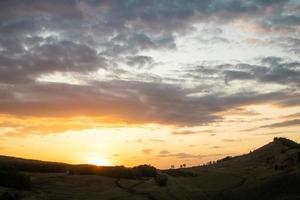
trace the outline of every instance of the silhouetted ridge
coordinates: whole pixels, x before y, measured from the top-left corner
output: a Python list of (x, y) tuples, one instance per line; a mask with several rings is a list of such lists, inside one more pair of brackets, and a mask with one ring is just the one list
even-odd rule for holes
[(225, 167), (234, 168), (254, 169), (258, 169), (258, 168), (267, 170), (276, 171), (288, 170), (289, 169), (294, 168), (299, 165), (300, 159), (300, 151), (299, 144), (291, 140), (284, 138), (274, 138), (273, 141), (253, 151), (248, 154), (243, 155), (234, 157), (228, 157), (221, 159), (216, 162), (217, 165)]
[(290, 147), (295, 147), (299, 145), (295, 142), (289, 139), (282, 137), (276, 137), (273, 139), (273, 143), (280, 143), (282, 145)]

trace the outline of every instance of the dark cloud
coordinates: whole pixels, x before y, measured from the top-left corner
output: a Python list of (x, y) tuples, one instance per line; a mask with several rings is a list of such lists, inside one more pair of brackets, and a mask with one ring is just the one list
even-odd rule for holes
[(202, 43), (202, 44), (209, 45), (222, 44), (226, 44), (232, 42), (228, 39), (223, 37), (215, 37), (217, 36), (209, 38), (208, 39), (198, 38), (198, 41)]
[[(183, 74), (183, 70), (179, 70), (184, 80), (172, 76), (168, 78), (148, 73), (138, 74), (120, 66), (122, 62), (132, 67), (149, 69), (155, 65), (155, 59), (143, 53), (153, 50), (168, 51), (178, 49), (176, 41), (182, 35), (193, 32), (196, 24), (224, 24), (240, 20), (250, 21), (269, 30), (286, 29), (293, 33), (299, 24), (299, 17), (295, 14), (285, 15), (285, 9), (290, 6), (289, 1), (270, 0), (242, 1), (181, 0), (167, 1), (152, 0), (146, 1), (139, 0), (127, 1), (120, 0), (80, 1), (71, 0), (53, 1), (29, 1), (5, 0), (0, 2), (0, 95), (0, 113), (9, 115), (45, 117), (82, 116), (90, 116), (114, 119), (118, 122), (135, 123), (149, 123), (170, 124), (180, 126), (188, 126), (205, 125), (222, 121), (220, 113), (243, 106), (268, 103), (280, 106), (292, 106), (299, 105), (299, 94), (295, 90), (255, 92), (251, 90), (228, 93), (220, 92), (224, 87), (224, 82), (229, 85), (235, 80), (282, 84), (287, 87), (299, 87), (300, 79), (299, 63), (273, 57), (264, 58), (257, 66), (245, 63), (236, 65), (232, 64), (225, 64), (206, 66), (199, 66)], [(38, 78), (56, 73), (69, 73), (73, 76), (89, 76), (80, 79), (85, 84), (79, 85), (39, 82)], [(207, 43), (232, 43), (226, 38), (222, 36), (223, 30), (217, 28), (206, 32), (215, 32)], [(297, 51), (298, 37), (287, 35), (280, 46), (286, 45), (290, 51)], [(110, 75), (104, 78), (95, 75), (99, 68)], [(185, 85), (185, 80), (192, 79), (197, 83), (192, 88)], [(172, 133), (184, 135), (197, 133), (192, 131), (179, 131)], [(205, 80), (205, 85), (199, 82)], [(219, 87), (215, 92), (213, 87)]]
[(23, 50), (22, 54), (14, 52), (4, 51), (0, 56), (0, 82), (14, 84), (32, 82), (41, 75), (56, 72), (72, 72), (83, 73), (96, 70), (99, 68), (106, 68), (106, 59), (98, 55), (96, 51), (88, 46), (78, 43), (79, 44), (69, 41), (55, 41), (52, 43), (48, 43), (41, 45), (37, 45), (28, 50)]
[[(289, 1), (271, 1), (264, 3), (254, 1), (250, 2), (232, 0), (228, 1), (192, 0), (186, 1), (182, 0), (166, 1), (159, 1), (155, 0), (145, 1), (138, 0), (130, 1), (115, 0), (111, 1), (102, 0), (98, 1), (58, 1), (50, 2), (43, 0), (39, 1), (29, 1), (25, 3), (18, 1), (2, 1), (0, 6), (1, 10), (0, 20), (0, 26), (1, 38), (10, 39), (15, 42), (20, 46), (25, 43), (28, 38), (43, 36), (39, 38), (40, 42), (44, 43), (51, 38), (51, 33), (55, 33), (58, 40), (62, 40), (79, 41), (81, 44), (96, 48), (103, 55), (114, 57), (120, 54), (137, 53), (142, 50), (162, 48), (163, 49), (171, 49), (176, 48), (175, 38), (174, 34), (181, 34), (186, 32), (192, 30), (195, 23), (212, 22), (230, 22), (236, 19), (245, 18), (258, 18), (265, 15), (265, 11), (268, 10), (268, 16), (272, 16), (271, 22), (267, 23), (270, 26), (280, 24), (297, 25), (299, 20), (298, 16), (290, 15), (279, 17), (285, 5)], [(215, 37), (211, 42), (228, 42), (227, 38)], [(221, 33), (220, 29), (217, 33)]]
[(299, 98), (299, 93), (296, 94), (298, 95), (294, 95), (289, 98), (278, 102), (277, 105), (283, 107), (289, 107), (298, 106), (300, 105)]
[[(128, 34), (129, 33), (123, 35), (119, 34), (104, 45), (105, 51), (101, 52), (101, 55), (112, 57), (125, 54), (137, 54), (141, 51), (147, 49), (161, 49), (165, 50), (172, 49), (176, 48), (175, 39), (173, 35), (163, 35), (152, 37), (144, 33), (132, 33)], [(141, 56), (140, 58), (140, 63), (141, 61)]]
[(300, 39), (298, 37), (294, 37), (288, 36), (287, 37), (283, 37), (277, 38), (278, 39), (273, 42), (275, 42), (281, 47), (286, 50), (297, 55), (300, 53)]
[(276, 32), (282, 35), (286, 34), (287, 33), (292, 33), (293, 31), (297, 31), (300, 25), (300, 15), (298, 14), (294, 14), (296, 15), (283, 13), (282, 14), (269, 16), (260, 21), (261, 28), (266, 32), (271, 32), (276, 34)]
[(232, 64), (225, 64), (209, 66), (198, 66), (193, 68), (186, 71), (188, 75), (184, 76), (187, 78), (192, 78), (196, 80), (201, 80), (215, 78), (217, 77), (220, 80), (224, 80), (226, 84), (230, 84), (230, 82), (235, 80), (246, 81), (256, 81), (262, 83), (274, 83), (284, 85), (288, 85), (293, 86), (300, 87), (300, 63), (295, 61), (286, 61), (281, 58), (277, 57), (266, 57), (260, 60), (260, 65), (246, 64), (248, 63)]
[(186, 92), (182, 89), (174, 85), (137, 82), (116, 81), (114, 82), (108, 82), (96, 83), (92, 86), (79, 86), (63, 84), (38, 84), (19, 86), (18, 87), (12, 86), (2, 88), (3, 93), (10, 91), (13, 98), (7, 101), (1, 99), (0, 112), (9, 114), (20, 115), (43, 116), (66, 116), (75, 115), (101, 116), (101, 115), (124, 120), (128, 122), (140, 123), (145, 123), (150, 121), (158, 123), (193, 123), (197, 122), (202, 123), (219, 118), (212, 114), (205, 108), (198, 108), (198, 112), (203, 112), (208, 114), (200, 118), (195, 116), (198, 114), (190, 112), (192, 116), (185, 116), (184, 110), (193, 110), (197, 104), (186, 105), (186, 102), (194, 100), (186, 97)]
[(225, 72), (224, 70), (225, 80), (227, 83), (230, 80), (250, 80), (255, 78), (255, 76), (248, 72), (240, 71), (230, 70), (226, 70)]
[[(249, 77), (247, 78), (263, 82), (268, 83), (290, 84), (294, 85), (298, 87), (300, 86), (300, 67), (300, 63), (279, 63), (275, 61), (268, 66), (265, 66), (253, 67), (249, 73)], [(245, 79), (245, 75), (241, 75), (243, 76), (230, 77), (235, 79), (236, 80), (241, 80)]]
[[(109, 63), (109, 70), (115, 71), (118, 66), (116, 62), (125, 55), (127, 64), (140, 67), (153, 64), (154, 60), (148, 56), (139, 55), (140, 51), (155, 49), (169, 50), (176, 48), (176, 35), (190, 31), (195, 23), (219, 22), (223, 23), (242, 18), (251, 18), (255, 16), (264, 16), (267, 9), (270, 17), (268, 26), (275, 26), (279, 24), (291, 27), (299, 25), (299, 16), (282, 14), (284, 7), (290, 1), (254, 1), (250, 2), (230, 0), (229, 1), (189, 0), (159, 1), (155, 0), (145, 1), (138, 0), (130, 1), (115, 0), (111, 1), (102, 0), (98, 1), (55, 1), (50, 3), (43, 0), (22, 2), (14, 1), (1, 1), (0, 6), (0, 39), (1, 59), (0, 68), (0, 82), (11, 83), (22, 83), (35, 80), (38, 76), (55, 72), (76, 72), (81, 73), (94, 71), (100, 68), (107, 68)], [(293, 70), (283, 67), (278, 67), (271, 72), (267, 72), (259, 77), (261, 81), (270, 82), (274, 81), (289, 82), (299, 81), (297, 77), (299, 77), (298, 71)], [(255, 72), (227, 71), (223, 73), (229, 81), (236, 79), (243, 80), (253, 78)], [(211, 43), (229, 43), (228, 39), (220, 36), (214, 36), (207, 41)], [(296, 49), (299, 39), (290, 37), (288, 43), (293, 43)], [(215, 28), (213, 32), (218, 34), (223, 31)], [(281, 76), (286, 76), (283, 80)]]
[[(238, 107), (255, 104), (277, 104), (289, 106), (286, 102), (293, 98), (297, 99), (299, 95), (291, 93), (279, 92), (267, 93), (263, 94), (252, 92), (248, 93), (246, 92), (229, 95), (218, 94), (202, 96), (196, 96), (190, 95), (194, 92), (174, 84), (158, 83), (150, 83), (135, 81), (109, 81), (107, 82), (94, 82), (89, 85), (75, 85), (52, 83), (43, 83), (27, 84), (15, 86), (11, 85), (2, 85), (0, 88), (0, 93), (5, 94), (5, 98), (0, 100), (0, 113), (21, 116), (53, 117), (88, 116), (94, 116), (106, 118), (111, 118), (118, 122), (137, 123), (146, 123), (173, 124), (179, 126), (187, 126), (204, 125), (222, 120), (222, 118), (218, 113)], [(182, 132), (186, 134), (191, 132)]]
[(149, 66), (154, 66), (152, 65), (154, 61), (152, 58), (153, 57), (146, 56), (129, 56), (126, 61), (129, 66), (135, 66), (141, 68)]

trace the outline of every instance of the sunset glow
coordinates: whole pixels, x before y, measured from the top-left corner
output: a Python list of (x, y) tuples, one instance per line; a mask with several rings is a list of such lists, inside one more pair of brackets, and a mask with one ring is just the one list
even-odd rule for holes
[(204, 1), (200, 0), (148, 1), (137, 0), (127, 1), (42, 1), (0, 1), (0, 154), (11, 156), (78, 164), (83, 163), (101, 166), (114, 165), (134, 166), (140, 164), (150, 164), (160, 168), (179, 167), (183, 162), (188, 166), (198, 165), (227, 156), (244, 154), (266, 143), (276, 137), (287, 137), (300, 143), (300, 3), (296, 0), (277, 1), (273, 0), (242, 1)]
[(99, 166), (111, 166), (111, 163), (107, 160), (98, 156), (98, 157), (93, 158), (90, 160), (90, 164), (96, 165)]

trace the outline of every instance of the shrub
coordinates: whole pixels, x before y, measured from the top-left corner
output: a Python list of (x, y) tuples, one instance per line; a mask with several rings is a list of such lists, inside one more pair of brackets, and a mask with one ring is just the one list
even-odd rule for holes
[(155, 178), (155, 180), (157, 184), (157, 185), (162, 186), (166, 186), (168, 182), (168, 176), (164, 174), (157, 174)]
[(171, 176), (176, 177), (192, 177), (197, 176), (197, 174), (190, 171), (185, 170), (181, 169), (170, 169), (168, 170), (164, 170), (165, 173)]
[(14, 193), (5, 192), (5, 194), (4, 192), (1, 196), (0, 194), (0, 200), (18, 200), (19, 198), (18, 194)]
[(232, 159), (232, 156), (227, 156), (227, 157), (217, 160), (217, 163), (219, 163), (227, 161)]
[(133, 168), (133, 170), (134, 170), (141, 174), (141, 176), (150, 177), (156, 177), (157, 173), (157, 171), (155, 167), (148, 165), (140, 165), (138, 166)]
[(14, 170), (3, 170), (1, 171), (0, 172), (0, 186), (16, 188), (17, 189), (30, 189), (31, 184), (30, 177), (26, 175), (20, 173)]

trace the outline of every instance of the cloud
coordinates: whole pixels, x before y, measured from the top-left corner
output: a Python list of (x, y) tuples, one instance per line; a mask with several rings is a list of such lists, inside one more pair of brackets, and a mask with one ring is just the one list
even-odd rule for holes
[(259, 128), (279, 128), (292, 126), (296, 126), (300, 125), (300, 119), (295, 119), (293, 120), (289, 120), (281, 122), (271, 124), (262, 126)]
[(19, 136), (21, 137), (29, 135), (38, 135), (55, 134), (59, 134), (64, 133), (68, 131), (79, 131), (87, 129), (96, 128), (100, 128), (107, 127), (107, 125), (103, 124), (101, 119), (86, 117), (78, 117), (80, 118), (72, 117), (63, 118), (39, 117), (21, 117), (10, 115), (4, 115), (0, 114), (0, 129), (5, 130), (3, 135), (8, 136)]
[(209, 148), (214, 149), (220, 149), (224, 147), (220, 146), (212, 146)]
[(226, 115), (230, 115), (245, 116), (257, 116), (261, 114), (255, 111), (250, 109), (240, 108), (234, 108), (232, 109), (227, 111), (222, 114)]
[(295, 86), (300, 87), (300, 62), (283, 62), (280, 58), (276, 57), (269, 57), (262, 59), (262, 64), (266, 64), (261, 66), (249, 65), (245, 65), (245, 67), (240, 65), (234, 66), (237, 70), (225, 70), (224, 72), (225, 80), (228, 82), (234, 80), (253, 80), (264, 83), (276, 83), (286, 85), (290, 84)]
[(284, 116), (281, 118), (299, 118), (300, 116), (300, 112), (293, 114)]
[(242, 140), (238, 139), (224, 139), (221, 141), (226, 142), (230, 142), (228, 143), (235, 142), (240, 142)]
[(157, 155), (160, 157), (174, 157), (180, 159), (195, 158), (202, 158), (203, 156), (201, 155), (191, 154), (183, 152), (179, 152), (181, 153), (177, 153), (171, 154), (173, 153), (165, 153)]
[[(286, 33), (290, 33), (290, 32), (299, 30), (300, 21), (300, 17), (299, 14), (289, 13), (283, 13), (280, 15), (275, 15), (269, 16), (260, 21), (261, 28), (266, 32), (271, 32)], [(292, 9), (291, 7), (297, 5), (292, 5), (290, 4), (286, 6), (286, 10), (290, 10)]]
[[(242, 22), (247, 26), (253, 24), (261, 30), (270, 32), (269, 43), (279, 46), (290, 52), (298, 52), (299, 40), (294, 34), (299, 32), (299, 17), (296, 10), (298, 3), (282, 0), (257, 0), (249, 2), (232, 0), (226, 1), (195, 0), (187, 1), (182, 0), (166, 1), (151, 0), (147, 1), (138, 0), (128, 1), (117, 0), (107, 1), (56, 1), (51, 3), (44, 0), (23, 2), (13, 1), (0, 1), (0, 113), (8, 116), (41, 118), (41, 121), (51, 118), (60, 119), (65, 117), (69, 119), (82, 117), (97, 118), (97, 122), (106, 123), (142, 124), (151, 123), (180, 127), (206, 125), (221, 122), (227, 112), (247, 116), (258, 114), (240, 107), (259, 104), (270, 104), (281, 107), (295, 106), (299, 105), (300, 61), (276, 57), (266, 57), (260, 60), (255, 60), (256, 64), (244, 61), (237, 64), (222, 62), (216, 64), (200, 65), (194, 60), (189, 60), (184, 63), (171, 61), (157, 65), (157, 60), (162, 60), (163, 55), (179, 50), (180, 45), (188, 43), (188, 38), (197, 32), (203, 25), (202, 45), (221, 45), (235, 44), (235, 38), (228, 37), (225, 26), (233, 26), (238, 22)], [(174, 135), (184, 135), (202, 133), (202, 131), (173, 131)], [(76, 83), (68, 81), (59, 82), (58, 74), (74, 78)], [(269, 90), (262, 87), (269, 84), (276, 85), (276, 90)], [(48, 82), (42, 79), (47, 76), (54, 77)], [(236, 81), (243, 81), (242, 87), (236, 86)], [(42, 126), (30, 127), (42, 132)], [(167, 70), (174, 65), (181, 70)], [(191, 62), (192, 68), (186, 67), (186, 62)], [(67, 125), (59, 130), (67, 131)], [(30, 128), (25, 125), (24, 132)], [(284, 31), (284, 35), (277, 34)], [(79, 129), (87, 127), (83, 125)], [(205, 132), (211, 133), (211, 129)]]
[(192, 154), (184, 152), (175, 153), (171, 153), (168, 151), (162, 150), (164, 151), (161, 151), (159, 155), (156, 156), (161, 157), (173, 157), (179, 159), (200, 159), (206, 157), (210, 157), (223, 156), (232, 155), (232, 153), (218, 154), (210, 154), (204, 155), (196, 154)]
[(266, 132), (268, 133), (265, 133), (253, 134), (257, 136), (272, 135), (276, 135), (285, 134), (285, 132)]
[(207, 80), (214, 78), (218, 80), (223, 80), (227, 85), (236, 80), (245, 82), (250, 81), (256, 81), (257, 83), (270, 84), (276, 84), (295, 87), (300, 87), (300, 62), (297, 61), (285, 60), (279, 57), (265, 57), (259, 60), (259, 64), (254, 64), (242, 63), (234, 64), (226, 63), (215, 65), (203, 65), (192, 67), (186, 70), (186, 74), (182, 77), (191, 79), (196, 81)]
[(281, 122), (274, 123), (265, 125), (262, 126), (249, 129), (242, 130), (248, 132), (255, 131), (259, 129), (270, 128), (268, 129), (272, 128), (270, 129), (277, 128), (282, 128), (286, 127), (299, 126), (300, 124), (300, 119), (292, 119), (294, 120), (289, 120)]
[[(5, 98), (0, 100), (0, 113), (17, 116), (48, 117), (80, 117), (85, 116), (102, 118), (103, 123), (130, 123), (137, 124), (154, 123), (167, 125), (172, 124), (178, 126), (188, 126), (205, 125), (216, 122), (221, 121), (223, 117), (219, 113), (238, 107), (256, 104), (271, 104), (283, 106), (290, 106), (290, 100), (299, 98), (296, 94), (283, 92), (274, 92), (262, 94), (253, 92), (248, 93), (246, 92), (227, 95), (216, 94), (203, 96), (195, 96), (189, 95), (195, 92), (182, 88), (176, 84), (156, 83), (150, 83), (135, 81), (104, 81), (102, 82), (95, 82), (91, 85), (76, 85), (53, 83), (27, 84), (15, 86), (5, 86), (0, 88), (0, 93), (5, 94)], [(191, 132), (177, 132), (177, 134), (191, 134)]]
[(151, 154), (153, 151), (153, 149), (144, 149), (141, 151), (145, 154)]
[(154, 139), (151, 139), (148, 141), (160, 143), (165, 143), (166, 141), (161, 139), (157, 139), (153, 138)]
[(138, 143), (143, 143), (143, 140), (141, 139), (136, 139), (138, 140), (134, 140), (130, 141), (128, 140), (125, 142)]
[(284, 38), (280, 38), (279, 42), (278, 42), (281, 47), (282, 45), (282, 48), (286, 48), (287, 49), (291, 52), (296, 53), (294, 54), (299, 54), (300, 50), (300, 40), (299, 38), (291, 37), (286, 37)]
[(186, 135), (197, 134), (208, 133), (212, 133), (215, 131), (213, 130), (209, 130), (195, 131), (188, 130), (184, 130), (182, 131), (173, 131), (172, 134), (175, 135)]
[[(66, 58), (69, 62), (74, 59), (80, 59), (81, 54), (84, 58), (92, 58), (91, 65), (95, 68), (94, 57), (95, 51), (100, 56), (112, 61), (123, 56), (127, 57), (129, 63), (139, 65), (150, 61), (148, 56), (140, 57), (139, 52), (150, 49), (157, 49), (168, 50), (176, 48), (176, 36), (192, 32), (195, 24), (208, 23), (224, 24), (243, 19), (250, 20), (267, 29), (288, 27), (292, 33), (299, 22), (299, 17), (295, 14), (285, 15), (285, 9), (293, 6), (287, 1), (269, 1), (265, 3), (257, 1), (250, 2), (238, 1), (202, 1), (192, 0), (188, 2), (183, 0), (165, 1), (159, 1), (155, 0), (145, 1), (138, 0), (126, 2), (120, 0), (87, 2), (81, 1), (58, 1), (50, 3), (44, 0), (24, 3), (15, 1), (1, 3), (1, 9), (0, 44), (6, 54), (18, 59), (9, 61), (20, 62), (29, 56), (47, 56), (47, 51), (61, 53), (63, 57), (56, 62), (63, 68), (67, 63), (61, 62)], [(211, 43), (228, 43), (228, 38), (217, 36), (207, 41)], [(70, 46), (71, 41), (75, 43), (70, 49), (59, 46), (60, 44)], [(72, 51), (75, 45), (81, 46), (82, 50)], [(216, 34), (223, 31), (216, 28)], [(264, 19), (262, 23), (259, 19)], [(40, 50), (41, 55), (37, 54)], [(25, 50), (26, 54), (22, 55)]]
[(129, 56), (126, 61), (129, 66), (136, 66), (140, 68), (148, 66), (153, 66), (154, 59), (153, 61), (152, 57), (146, 56)]
[(162, 155), (170, 154), (170, 152), (166, 150), (162, 150), (158, 153)]
[(22, 50), (22, 56), (19, 56), (20, 52), (9, 52), (11, 51), (3, 52), (0, 56), (0, 83), (6, 83), (13, 84), (34, 82), (40, 75), (58, 72), (62, 72), (85, 73), (106, 67), (106, 59), (98, 55), (95, 49), (83, 44), (78, 44), (71, 41), (54, 41), (50, 44), (37, 45), (28, 50)]

